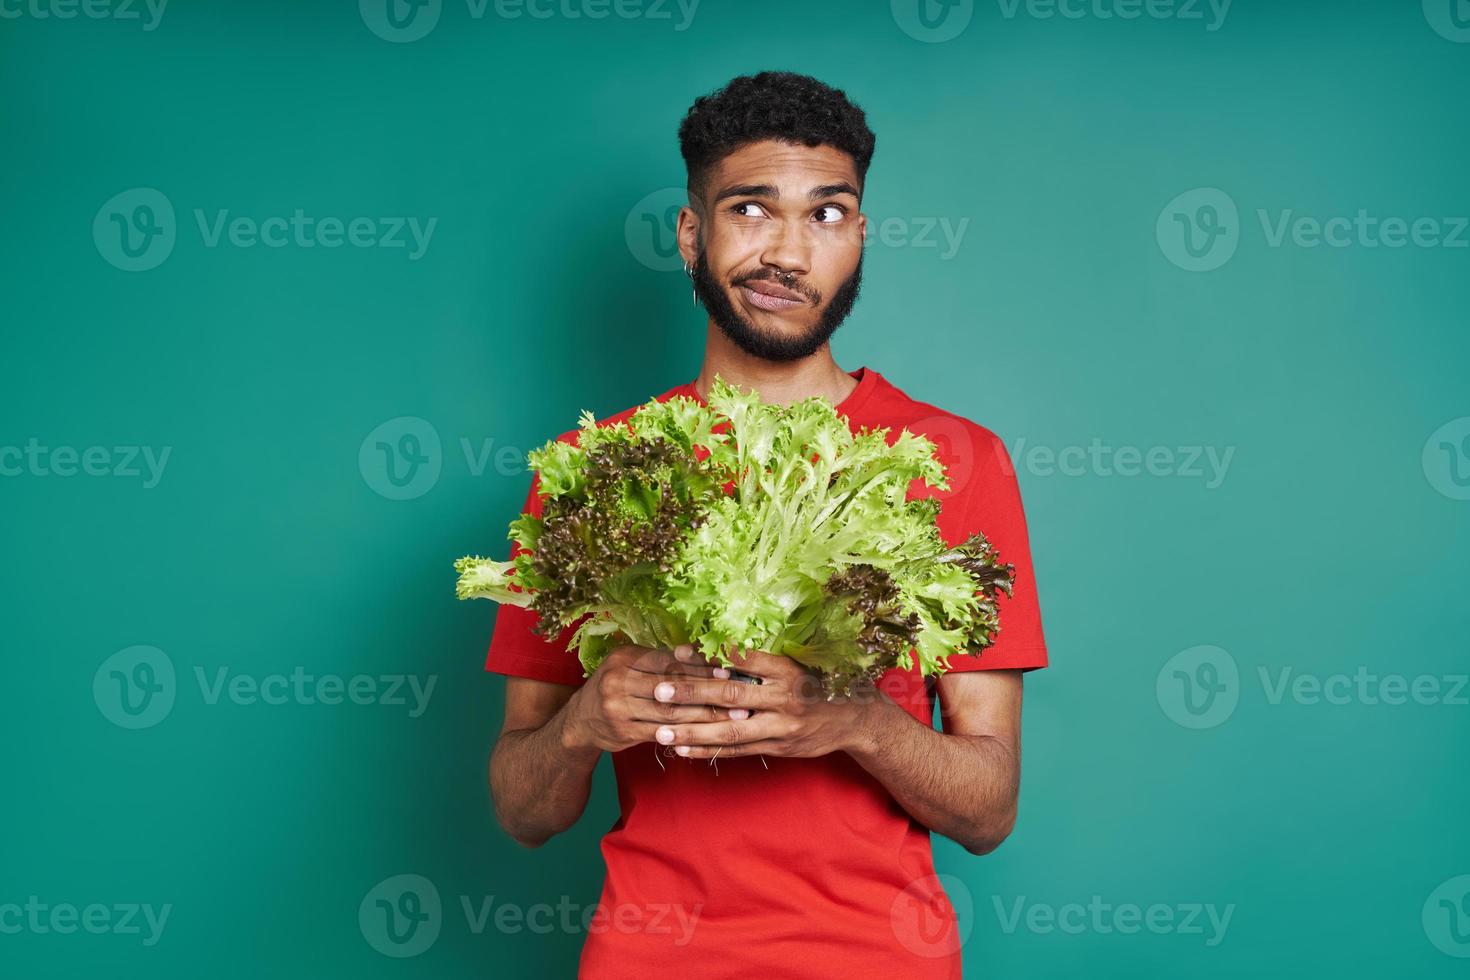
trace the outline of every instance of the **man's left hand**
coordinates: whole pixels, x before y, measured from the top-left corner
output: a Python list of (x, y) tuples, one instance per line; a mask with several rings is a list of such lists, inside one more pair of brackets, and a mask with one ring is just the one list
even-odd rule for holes
[[(659, 684), (654, 692), (656, 701), (670, 705), (715, 705), (731, 709), (728, 721), (661, 725), (655, 735), (660, 744), (673, 746), (678, 755), (691, 759), (753, 755), (815, 757), (857, 746), (865, 737), (872, 718), (888, 699), (871, 684), (856, 686), (853, 695), (827, 700), (818, 675), (790, 658), (756, 651), (731, 656), (733, 669), (760, 679), (760, 683), (691, 677)], [(676, 657), (687, 662), (699, 662), (703, 659), (688, 646), (676, 648)]]

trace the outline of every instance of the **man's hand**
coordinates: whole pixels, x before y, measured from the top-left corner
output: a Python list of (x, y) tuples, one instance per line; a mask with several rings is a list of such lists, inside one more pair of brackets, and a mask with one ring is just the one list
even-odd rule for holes
[[(740, 672), (759, 678), (759, 684), (732, 679), (703, 679), (696, 676), (663, 680), (648, 688), (650, 697), (662, 704), (673, 706), (700, 705), (713, 706), (728, 712), (727, 718), (679, 723), (677, 719), (656, 728), (655, 738), (686, 758), (722, 758), (757, 754), (792, 757), (814, 757), (852, 748), (864, 741), (871, 716), (891, 702), (872, 685), (857, 688), (852, 696), (827, 701), (817, 674), (789, 658), (756, 651), (731, 657)], [(680, 648), (678, 658), (697, 662), (697, 656)]]
[(654, 741), (658, 728), (671, 723), (717, 723), (734, 717), (727, 709), (703, 702), (675, 704), (655, 699), (654, 692), (662, 684), (730, 684), (730, 671), (702, 661), (689, 646), (678, 647), (678, 652), (625, 645), (613, 650), (567, 704), (568, 716), (563, 731), (563, 744), (570, 749), (618, 751), (640, 743)]

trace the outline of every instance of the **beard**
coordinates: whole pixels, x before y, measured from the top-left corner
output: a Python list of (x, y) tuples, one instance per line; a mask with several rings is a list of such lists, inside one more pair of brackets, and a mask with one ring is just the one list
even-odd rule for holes
[[(696, 295), (722, 333), (744, 352), (755, 357), (774, 362), (790, 362), (808, 357), (821, 348), (850, 314), (860, 291), (862, 267), (862, 256), (852, 275), (840, 285), (824, 308), (817, 323), (801, 333), (792, 335), (762, 330), (736, 310), (726, 291), (714, 278), (707, 264), (705, 252), (701, 250), (693, 267), (692, 279)], [(759, 279), (776, 279), (771, 270), (763, 268), (739, 277), (732, 285)], [(815, 304), (821, 305), (821, 293), (804, 284), (798, 283), (789, 287), (805, 296)]]

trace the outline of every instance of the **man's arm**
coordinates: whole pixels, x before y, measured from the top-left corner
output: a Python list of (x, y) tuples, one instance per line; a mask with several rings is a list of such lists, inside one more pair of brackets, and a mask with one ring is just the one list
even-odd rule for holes
[[(644, 691), (661, 682), (684, 679), (718, 680), (730, 677), (729, 670), (676, 658), (672, 651), (626, 646), (615, 649), (581, 687), (511, 676), (507, 679), (505, 721), (491, 757), (489, 780), (497, 820), (512, 838), (527, 848), (535, 848), (573, 825), (584, 811), (589, 795), (592, 775), (602, 751), (616, 751), (654, 739), (661, 722), (710, 722), (730, 719), (729, 711), (706, 705), (676, 706), (657, 702)], [(680, 648), (686, 659), (690, 650)]]
[(1020, 767), (1020, 720), (1023, 682), (1021, 670), (988, 670), (945, 673), (938, 681), (944, 732), (937, 732), (886, 698), (874, 703), (856, 744), (846, 751), (878, 780), (918, 823), (961, 843), (971, 854), (988, 854), (1010, 834), (1016, 820)]
[(569, 746), (564, 737), (569, 712), (565, 709), (579, 689), (572, 686), (518, 677), (507, 677), (504, 724), (490, 759), (490, 786), (497, 820), (510, 836), (525, 847), (534, 848), (573, 825), (585, 810), (594, 770), (602, 751), (598, 748)]
[(751, 710), (749, 718), (705, 723), (665, 725), (659, 739), (687, 758), (714, 758), (760, 754), (807, 758), (844, 750), (877, 779), (915, 820), (980, 855), (995, 849), (1009, 833), (1015, 822), (1019, 779), (1022, 670), (958, 671), (940, 676), (938, 684), (944, 728), (942, 733), (917, 720), (880, 690), (870, 688), (861, 695), (827, 701), (818, 690), (815, 675), (788, 658), (755, 651), (735, 661), (741, 671), (761, 678), (761, 684), (691, 679), (645, 685), (650, 697), (675, 704), (698, 703)]

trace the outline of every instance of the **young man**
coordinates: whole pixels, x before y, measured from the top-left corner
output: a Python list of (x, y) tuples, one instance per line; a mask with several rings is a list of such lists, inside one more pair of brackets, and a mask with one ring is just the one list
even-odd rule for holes
[[(857, 428), (909, 429), (934, 438), (951, 478), (938, 523), (950, 544), (982, 530), (1016, 571), (1014, 595), (1001, 599), (999, 640), (981, 656), (955, 654), (950, 672), (926, 683), (915, 670), (889, 670), (873, 693), (830, 702), (814, 696), (794, 661), (754, 651), (741, 665), (761, 683), (742, 683), (689, 652), (623, 647), (586, 679), (564, 633), (553, 643), (532, 633), (533, 611), (500, 607), (486, 669), (508, 675), (504, 726), (491, 760), (490, 782), (498, 819), (516, 841), (535, 848), (580, 818), (600, 753), (612, 751), (622, 814), (601, 842), (608, 870), (601, 905), (582, 950), (580, 976), (600, 980), (629, 977), (960, 978), (956, 916), (933, 871), (929, 831), (938, 831), (978, 855), (996, 848), (1014, 826), (1019, 778), (1022, 672), (1047, 663), (1021, 500), (1003, 445), (988, 429), (908, 397), (871, 368), (846, 373), (834, 361), (827, 343), (858, 295), (866, 220), (859, 206), (874, 141), (862, 111), (834, 89), (806, 76), (769, 72), (739, 79), (693, 104), (679, 130), (691, 202), (678, 215), (678, 241), (695, 294), (708, 312), (705, 357), (697, 379), (663, 393), (703, 399), (716, 374), (777, 404), (823, 395)], [(937, 691), (944, 731), (931, 725)], [(540, 512), (534, 484), (526, 508)], [(604, 421), (620, 424), (632, 409)]]

